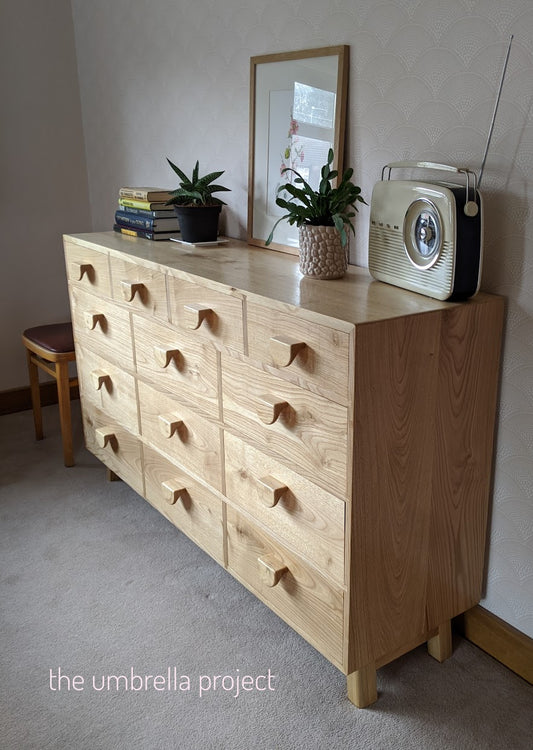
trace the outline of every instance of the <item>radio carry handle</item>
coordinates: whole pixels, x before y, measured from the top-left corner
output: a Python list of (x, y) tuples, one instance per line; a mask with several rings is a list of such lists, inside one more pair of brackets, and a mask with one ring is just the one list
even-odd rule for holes
[(476, 198), (477, 182), (477, 176), (475, 172), (465, 167), (455, 167), (451, 165), (424, 161), (399, 161), (386, 164), (382, 169), (381, 180), (385, 180), (385, 172), (388, 168), (388, 173), (387, 180), (390, 180), (392, 169), (401, 168), (407, 169), (418, 168), (452, 172), (456, 174), (464, 174), (466, 178), (466, 199), (464, 207), (464, 212), (466, 216), (475, 217), (479, 211), (479, 207), (476, 200), (469, 200), (470, 192), (470, 180), (472, 177), (474, 199)]

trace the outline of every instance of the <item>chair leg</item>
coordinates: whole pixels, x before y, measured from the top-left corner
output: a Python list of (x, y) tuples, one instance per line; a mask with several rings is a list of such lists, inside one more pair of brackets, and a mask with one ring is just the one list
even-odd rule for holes
[(56, 363), (56, 373), (59, 409), (61, 430), (63, 446), (64, 462), (65, 466), (69, 467), (74, 465), (72, 437), (71, 407), (70, 396), (69, 376), (68, 361), (62, 362), (60, 361)]
[(32, 360), (32, 352), (28, 349), (26, 349), (27, 361), (29, 377), (31, 397), (36, 441), (37, 440), (42, 440), (43, 436), (42, 413), (41, 409), (40, 388), (39, 382), (38, 367)]

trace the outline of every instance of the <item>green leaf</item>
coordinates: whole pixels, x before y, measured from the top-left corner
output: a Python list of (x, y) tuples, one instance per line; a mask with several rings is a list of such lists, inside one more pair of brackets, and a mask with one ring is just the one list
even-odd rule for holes
[(188, 179), (184, 172), (178, 167), (170, 161), (167, 156), (167, 160), (173, 170), (177, 173), (181, 180), (186, 181), (188, 181)]

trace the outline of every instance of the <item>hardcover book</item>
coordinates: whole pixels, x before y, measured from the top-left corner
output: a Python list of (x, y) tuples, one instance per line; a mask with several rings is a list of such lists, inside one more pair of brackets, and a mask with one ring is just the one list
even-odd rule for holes
[(164, 218), (145, 217), (131, 214), (118, 209), (115, 213), (115, 223), (126, 228), (139, 228), (148, 230), (153, 232), (166, 231), (173, 231), (177, 232), (179, 229), (178, 219), (175, 215)]
[(180, 237), (179, 232), (154, 232), (138, 228), (137, 229), (122, 227), (115, 223), (113, 226), (113, 230), (118, 233), (130, 236), (142, 238), (150, 240), (169, 240), (174, 237)]
[(165, 202), (161, 201), (151, 201), (129, 198), (119, 197), (119, 205), (147, 210), (168, 210), (170, 206), (167, 206)]
[(137, 208), (131, 206), (127, 206), (119, 204), (119, 209), (129, 215), (134, 216), (132, 215), (141, 216), (147, 218), (171, 218), (176, 216), (176, 215), (172, 206), (168, 206), (164, 209), (153, 210)]
[(171, 191), (162, 188), (154, 187), (126, 187), (128, 186), (119, 188), (119, 197), (129, 198), (146, 201), (168, 201), (172, 196)]

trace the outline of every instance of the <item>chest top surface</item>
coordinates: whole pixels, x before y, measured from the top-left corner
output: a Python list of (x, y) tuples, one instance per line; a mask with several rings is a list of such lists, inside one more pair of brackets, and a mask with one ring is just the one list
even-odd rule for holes
[(210, 247), (188, 247), (172, 242), (156, 242), (125, 236), (112, 232), (65, 235), (65, 240), (74, 244), (102, 251), (174, 276), (221, 285), (230, 291), (237, 290), (259, 303), (266, 300), (276, 303), (282, 308), (288, 306), (356, 325), (410, 315), (445, 310), (458, 304), (477, 304), (485, 301), (490, 295), (480, 293), (466, 303), (444, 302), (373, 280), (367, 269), (351, 265), (343, 278), (331, 281), (317, 280), (301, 276), (297, 257), (279, 252), (252, 247), (241, 241), (230, 239), (227, 244)]

